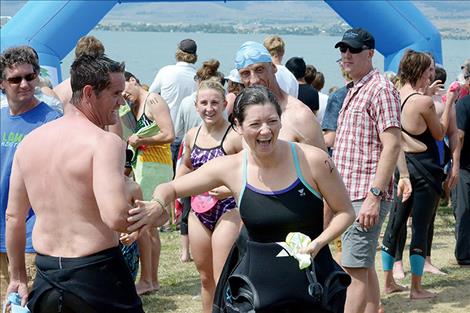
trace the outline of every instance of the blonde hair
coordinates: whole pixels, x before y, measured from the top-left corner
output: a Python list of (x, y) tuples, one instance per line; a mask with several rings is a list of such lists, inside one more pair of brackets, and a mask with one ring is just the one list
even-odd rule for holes
[(285, 43), (281, 37), (277, 35), (273, 35), (265, 38), (263, 44), (272, 56), (283, 56), (285, 52)]
[(178, 62), (180, 61), (189, 63), (193, 64), (197, 62), (197, 54), (193, 54), (185, 52), (179, 49), (177, 49), (175, 53), (175, 57)]
[(76, 45), (75, 52), (75, 58), (78, 58), (83, 55), (98, 56), (104, 55), (105, 51), (105, 50), (104, 46), (100, 40), (93, 36), (82, 36), (78, 41)]
[(198, 87), (197, 94), (197, 99), (199, 96), (199, 92), (202, 90), (207, 89), (211, 89), (216, 91), (220, 94), (223, 99), (225, 99), (225, 90), (223, 86), (219, 81), (220, 80), (216, 77), (212, 77), (212, 78), (205, 80), (201, 81)]

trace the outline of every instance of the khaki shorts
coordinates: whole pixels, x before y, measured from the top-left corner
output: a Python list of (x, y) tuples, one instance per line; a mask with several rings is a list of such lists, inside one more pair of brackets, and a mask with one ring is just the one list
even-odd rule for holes
[[(378, 241), (382, 225), (392, 205), (392, 202), (385, 201), (381, 201), (379, 217), (379, 222), (370, 229), (364, 230), (356, 220), (342, 235), (342, 258), (341, 262), (342, 266), (350, 268), (369, 268), (374, 267), (376, 251), (378, 245)], [(363, 201), (354, 201), (352, 204), (357, 216), (362, 205)]]
[[(1, 303), (3, 308), (4, 301), (6, 296), (6, 292), (9, 284), (9, 269), (8, 271), (9, 265), (8, 259), (6, 253), (0, 253), (0, 289)], [(28, 280), (28, 287), (31, 287), (33, 282), (36, 275), (35, 259), (36, 255), (35, 253), (25, 253), (25, 259), (26, 269)]]

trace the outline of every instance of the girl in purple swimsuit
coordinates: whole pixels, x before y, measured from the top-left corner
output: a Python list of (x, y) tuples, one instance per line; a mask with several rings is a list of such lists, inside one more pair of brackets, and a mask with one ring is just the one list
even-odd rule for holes
[[(230, 194), (227, 188), (222, 186), (202, 195), (192, 197), (191, 201), (192, 211), (189, 217), (189, 238), (191, 245), (191, 253), (200, 275), (203, 312), (211, 312), (211, 306), (216, 285), (228, 254), (239, 233), (241, 222), (239, 214), (235, 209), (236, 201)], [(218, 80), (207, 80), (200, 83), (197, 93), (196, 109), (203, 121), (200, 127), (189, 130), (184, 140), (184, 152), (182, 165), (178, 169), (176, 177), (184, 175), (200, 167), (210, 160), (225, 155), (234, 154), (242, 150), (241, 138), (231, 127), (225, 116), (225, 90)]]

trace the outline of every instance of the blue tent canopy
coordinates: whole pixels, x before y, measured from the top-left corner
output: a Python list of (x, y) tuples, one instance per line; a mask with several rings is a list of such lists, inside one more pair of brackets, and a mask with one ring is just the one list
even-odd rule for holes
[[(26, 44), (35, 48), (39, 55), (41, 64), (55, 71), (57, 81), (61, 81), (60, 61), (74, 48), (78, 39), (87, 34), (117, 3), (130, 2), (149, 2), (153, 0), (108, 0), (94, 1), (60, 0), (55, 1), (29, 1), (1, 30), (1, 50), (11, 46)], [(343, 18), (351, 27), (362, 27), (368, 29), (376, 39), (376, 48), (384, 57), (384, 70), (390, 70), (396, 72), (401, 57), (406, 49), (431, 52), (434, 56), (437, 63), (442, 64), (442, 57), (441, 38), (439, 32), (419, 10), (409, 1), (336, 1), (326, 0), (325, 2)], [(173, 2), (158, 0), (154, 2)]]

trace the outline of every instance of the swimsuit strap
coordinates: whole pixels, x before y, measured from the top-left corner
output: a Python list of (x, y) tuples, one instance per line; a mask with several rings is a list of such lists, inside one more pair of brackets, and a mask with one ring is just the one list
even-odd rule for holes
[(221, 148), (223, 145), (223, 143), (227, 135), (231, 128), (231, 125), (229, 125), (221, 141), (220, 146)]
[(196, 142), (200, 131), (202, 126), (199, 126), (197, 130), (196, 135), (193, 142), (193, 150), (196, 145)]
[(302, 174), (298, 157), (297, 151), (294, 143), (293, 142), (289, 142), (291, 149), (295, 166), (297, 176), (300, 180), (312, 193), (320, 199), (322, 199), (322, 198), (321, 194), (317, 191), (307, 182)]
[(240, 193), (238, 200), (238, 207), (240, 207), (241, 202), (247, 183), (247, 149), (244, 149), (242, 155), (243, 155), (242, 166), (242, 185)]
[(406, 97), (401, 106), (401, 111), (403, 111), (403, 108), (406, 103), (409, 99), (411, 97), (414, 95), (419, 95), (421, 94), (417, 92), (413, 92), (415, 93), (412, 93)]

